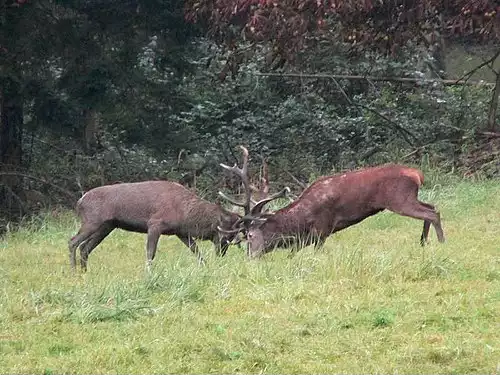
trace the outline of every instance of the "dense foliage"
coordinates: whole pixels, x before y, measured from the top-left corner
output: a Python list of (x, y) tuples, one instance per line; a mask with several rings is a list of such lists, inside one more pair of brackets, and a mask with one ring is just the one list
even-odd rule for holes
[[(82, 191), (105, 183), (161, 178), (179, 180), (213, 199), (218, 188), (229, 183), (217, 163), (234, 163), (237, 144), (248, 145), (253, 156), (252, 173), (258, 175), (259, 154), (269, 161), (272, 188), (294, 182), (293, 176), (305, 184), (321, 174), (363, 165), (399, 160), (409, 163), (420, 163), (424, 157), (442, 168), (487, 176), (498, 175), (499, 138), (496, 120), (493, 85), (450, 85), (425, 78), (445, 76), (442, 39), (485, 48), (496, 40), (498, 12), (487, 0), (465, 8), (461, 2), (404, 2), (402, 9), (374, 1), (294, 2), (227, 2), (164, 0), (146, 0), (131, 2), (88, 1), (0, 1), (0, 208), (2, 217), (9, 220), (54, 203), (72, 206)], [(482, 64), (483, 69), (493, 69), (497, 54), (493, 49), (491, 61)], [(361, 79), (365, 76), (388, 77), (381, 80)], [(429, 14), (428, 24), (420, 21)]]
[[(277, 66), (288, 60), (294, 60), (298, 52), (310, 45), (313, 40), (320, 39), (334, 41), (342, 41), (351, 45), (353, 49), (363, 50), (370, 49), (394, 53), (409, 41), (416, 41), (425, 45), (439, 56), (445, 39), (458, 39), (484, 43), (496, 43), (500, 34), (500, 8), (496, 1), (483, 0), (479, 1), (457, 0), (452, 1), (434, 0), (417, 1), (337, 0), (287, 0), (283, 1), (263, 0), (214, 1), (210, 0), (187, 0), (186, 5), (186, 18), (190, 21), (204, 25), (208, 31), (210, 36), (223, 43), (231, 50), (238, 50), (240, 42), (269, 43), (273, 46), (270, 61), (278, 60)], [(238, 64), (238, 59), (234, 59), (230, 65)]]

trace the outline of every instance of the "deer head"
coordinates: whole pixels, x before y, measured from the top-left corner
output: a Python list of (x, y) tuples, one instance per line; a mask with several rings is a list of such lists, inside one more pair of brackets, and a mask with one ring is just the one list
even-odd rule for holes
[(219, 231), (227, 235), (236, 235), (241, 233), (247, 238), (247, 254), (252, 258), (261, 253), (265, 247), (266, 243), (264, 232), (261, 228), (268, 221), (272, 214), (263, 212), (264, 207), (269, 203), (274, 200), (285, 197), (290, 193), (290, 188), (286, 187), (280, 191), (272, 195), (268, 195), (268, 187), (267, 166), (264, 162), (264, 176), (262, 180), (264, 187), (259, 190), (265, 193), (265, 197), (257, 201), (253, 200), (251, 194), (253, 189), (249, 181), (248, 172), (249, 151), (243, 146), (239, 146), (243, 154), (243, 159), (242, 168), (238, 168), (237, 164), (231, 167), (221, 163), (220, 166), (226, 170), (239, 176), (243, 184), (245, 197), (243, 201), (237, 201), (222, 192), (218, 192), (220, 196), (227, 201), (236, 206), (243, 207), (244, 211), (244, 215), (233, 224), (232, 228), (228, 230), (218, 227)]

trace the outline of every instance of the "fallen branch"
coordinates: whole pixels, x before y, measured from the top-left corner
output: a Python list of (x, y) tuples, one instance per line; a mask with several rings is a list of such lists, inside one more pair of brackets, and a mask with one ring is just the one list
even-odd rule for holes
[(484, 132), (477, 132), (477, 134), (485, 136), (489, 138), (500, 138), (500, 132), (482, 131)]
[(324, 74), (320, 73), (318, 74), (296, 73), (255, 73), (252, 75), (258, 76), (281, 77), (312, 78), (335, 79), (357, 80), (378, 81), (392, 82), (411, 83), (440, 83), (446, 86), (462, 85), (479, 86), (489, 86), (494, 87), (495, 83), (482, 81), (474, 81), (462, 80), (465, 78), (463, 77), (457, 80), (455, 79), (428, 79), (412, 77), (395, 77), (381, 76), (379, 77), (375, 76), (353, 75), (331, 74)]

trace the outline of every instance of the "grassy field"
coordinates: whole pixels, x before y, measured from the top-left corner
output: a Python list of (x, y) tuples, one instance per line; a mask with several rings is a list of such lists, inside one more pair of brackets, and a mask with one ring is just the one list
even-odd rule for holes
[(422, 200), (439, 205), (448, 242), (439, 245), (431, 228), (431, 245), (422, 249), (418, 243), (422, 222), (388, 213), (380, 214), (329, 238), (324, 250), (316, 253), (310, 246), (291, 258), (285, 250), (272, 253), (257, 261), (248, 261), (241, 250), (234, 246), (223, 260), (215, 257), (210, 243), (200, 243), (208, 262), (205, 267), (198, 266), (195, 257), (175, 238), (162, 238), (152, 274), (145, 273), (145, 236), (119, 231), (112, 233), (89, 258), (89, 273), (72, 275), (68, 264), (67, 241), (79, 226), (72, 213), (54, 213), (39, 221), (25, 224), (24, 229), (7, 235), (0, 243), (0, 372), (5, 373), (372, 373), (465, 373), (500, 374), (500, 181), (462, 182), (422, 190)]

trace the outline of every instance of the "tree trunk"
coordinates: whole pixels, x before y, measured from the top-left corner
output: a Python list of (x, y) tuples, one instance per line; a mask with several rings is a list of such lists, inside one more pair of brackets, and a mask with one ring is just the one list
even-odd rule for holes
[[(13, 78), (5, 78), (0, 89), (0, 171), (4, 172), (11, 171), (15, 171), (20, 169), (22, 160), (22, 138), (23, 116), (23, 102), (19, 84)], [(23, 193), (22, 180), (19, 176), (0, 176), (0, 210), (5, 210), (10, 214), (23, 214), (23, 209), (22, 199)]]
[(487, 130), (492, 132), (496, 132), (497, 130), (496, 116), (497, 112), (499, 96), (500, 92), (500, 73), (496, 73), (496, 79), (495, 86), (493, 91), (488, 114), (488, 126)]
[(85, 124), (84, 135), (85, 149), (86, 153), (90, 155), (94, 153), (96, 148), (97, 142), (97, 135), (99, 128), (99, 119), (98, 112), (94, 109), (85, 109)]

